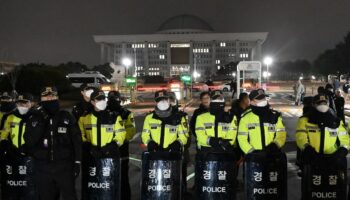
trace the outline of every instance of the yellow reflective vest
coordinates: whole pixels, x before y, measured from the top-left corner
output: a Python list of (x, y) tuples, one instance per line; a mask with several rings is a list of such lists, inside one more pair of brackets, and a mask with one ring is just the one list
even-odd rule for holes
[(165, 121), (157, 116), (154, 111), (146, 116), (144, 123), (141, 138), (142, 136), (142, 142), (147, 145), (152, 140), (164, 149), (169, 147), (169, 145), (178, 140), (184, 146), (187, 142), (186, 131), (181, 123), (181, 116), (177, 114), (172, 114), (169, 118), (170, 120)]
[(23, 120), (21, 115), (13, 113), (15, 114), (11, 114), (5, 119), (3, 130), (1, 130), (1, 140), (9, 140), (14, 146), (18, 148), (25, 143), (23, 136), (25, 129), (26, 123), (25, 125), (25, 120), (24, 118)]
[[(238, 127), (238, 142), (241, 149), (245, 154), (249, 153), (255, 150), (263, 150), (267, 146), (273, 142), (279, 147), (281, 148), (285, 145), (286, 137), (286, 131), (284, 126), (282, 122), (282, 116), (278, 116), (277, 123), (260, 123), (260, 119), (258, 115), (254, 114), (250, 108), (243, 114)], [(279, 114), (275, 111), (271, 111), (277, 114)]]
[(197, 139), (197, 145), (199, 149), (202, 147), (210, 147), (209, 142), (210, 138), (213, 137), (225, 139), (230, 140), (230, 145), (234, 145), (236, 141), (237, 131), (237, 121), (235, 116), (233, 120), (229, 120), (225, 122), (217, 122), (217, 131), (215, 131), (215, 115), (210, 114), (210, 112), (206, 112), (201, 114), (197, 117), (196, 122), (195, 128)]
[(113, 141), (117, 143), (119, 147), (123, 144), (126, 136), (126, 133), (123, 121), (120, 115), (116, 116), (113, 112), (105, 111), (101, 111), (97, 113), (93, 111), (90, 114), (80, 117), (79, 122), (79, 127), (82, 134), (82, 138), (83, 142), (88, 142), (95, 146), (99, 147), (103, 147), (109, 143)]
[(325, 154), (332, 154), (337, 151), (339, 147), (343, 147), (349, 149), (350, 144), (349, 143), (349, 137), (344, 124), (341, 120), (339, 127), (335, 128), (330, 128), (326, 127), (324, 130), (324, 134), (321, 134), (321, 130), (317, 124), (310, 123), (308, 117), (302, 116), (298, 121), (296, 133), (296, 142), (298, 147), (303, 150), (307, 145), (311, 145), (318, 153), (322, 152)]
[(134, 117), (133, 113), (125, 109), (121, 114), (122, 119), (124, 127), (125, 127), (126, 133), (126, 137), (125, 139), (129, 141), (130, 140), (133, 138), (136, 133), (136, 128), (135, 124)]

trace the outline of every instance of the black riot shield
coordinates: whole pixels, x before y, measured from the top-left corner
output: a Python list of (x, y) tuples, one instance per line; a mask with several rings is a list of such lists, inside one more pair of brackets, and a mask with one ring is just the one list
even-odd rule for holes
[(236, 167), (235, 158), (234, 154), (224, 153), (198, 153), (196, 156), (195, 181), (196, 189), (196, 196), (198, 200), (210, 200), (214, 199), (229, 200), (235, 200), (236, 198), (235, 184), (236, 178)]
[(15, 153), (6, 154), (2, 160), (1, 171), (1, 183), (2, 199), (16, 199), (37, 200), (38, 196), (35, 186), (33, 176), (34, 169), (33, 160), (31, 157), (25, 156)]
[(182, 154), (179, 152), (144, 152), (142, 156), (142, 175), (141, 198), (143, 200), (181, 200), (181, 190), (182, 158)]
[(267, 156), (266, 152), (260, 152), (258, 153), (252, 153), (248, 154), (245, 158), (245, 196), (247, 200), (287, 200), (287, 161), (285, 153), (268, 154)]
[(347, 162), (346, 157), (340, 158), (336, 158), (330, 155), (326, 155), (322, 156), (320, 155), (309, 164), (304, 165), (303, 175), (302, 180), (302, 199), (305, 200), (330, 199), (338, 200), (342, 200), (346, 199), (347, 183)]
[(120, 200), (120, 175), (121, 177), (120, 168), (120, 158), (95, 158), (91, 156), (87, 156), (84, 158), (84, 162), (82, 166), (82, 200)]

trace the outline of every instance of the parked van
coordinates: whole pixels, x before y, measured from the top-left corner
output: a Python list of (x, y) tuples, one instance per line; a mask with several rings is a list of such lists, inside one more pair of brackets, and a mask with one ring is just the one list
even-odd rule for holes
[(73, 87), (77, 87), (78, 88), (84, 83), (94, 86), (98, 87), (102, 84), (110, 83), (110, 80), (100, 73), (96, 71), (85, 71), (87, 72), (79, 73), (71, 73), (66, 76), (70, 81), (71, 82)]

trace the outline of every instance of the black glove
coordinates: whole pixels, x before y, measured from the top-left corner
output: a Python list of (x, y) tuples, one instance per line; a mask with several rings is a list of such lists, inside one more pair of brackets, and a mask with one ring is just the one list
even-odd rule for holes
[(269, 153), (278, 153), (280, 150), (278, 146), (273, 142), (271, 143), (266, 147), (266, 151)]
[(102, 156), (102, 151), (98, 148), (95, 146), (91, 146), (90, 149), (90, 155), (91, 153), (92, 157), (97, 158), (101, 158)]
[(221, 139), (213, 137), (210, 137), (209, 142), (209, 144), (211, 147), (218, 148), (220, 147), (220, 141)]
[(27, 149), (25, 145), (21, 145), (19, 148), (19, 153), (24, 156), (27, 155)]
[(74, 177), (77, 178), (79, 176), (81, 167), (81, 163), (79, 162), (75, 162), (74, 165)]
[(310, 163), (317, 155), (317, 153), (314, 148), (309, 145), (307, 146), (306, 146), (303, 152), (303, 162), (306, 164)]
[(221, 143), (221, 146), (224, 151), (233, 151), (233, 147), (230, 143), (230, 140), (222, 140), (218, 143)]
[(178, 141), (177, 141), (173, 142), (173, 143), (169, 145), (169, 149), (173, 152), (181, 152), (182, 150), (182, 144)]
[(119, 147), (117, 143), (116, 142), (112, 142), (108, 144), (102, 148), (102, 153), (103, 153), (105, 157), (113, 157), (111, 158), (119, 157), (120, 155), (119, 151)]
[(336, 152), (335, 156), (336, 155), (338, 158), (343, 158), (347, 156), (348, 152), (348, 150), (346, 148), (342, 147), (340, 147)]
[(8, 149), (8, 148), (10, 144), (8, 140), (2, 140), (0, 143), (0, 155), (5, 155), (7, 153)]
[(157, 151), (159, 147), (157, 143), (152, 140), (153, 141), (150, 141), (147, 145), (148, 151), (150, 152)]

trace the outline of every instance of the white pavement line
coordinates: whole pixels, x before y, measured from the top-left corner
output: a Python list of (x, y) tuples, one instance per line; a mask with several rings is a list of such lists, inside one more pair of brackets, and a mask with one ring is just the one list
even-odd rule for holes
[(140, 137), (141, 133), (141, 132), (137, 133), (136, 133), (130, 141), (133, 141), (139, 137)]
[(196, 173), (191, 173), (191, 174), (187, 176), (186, 181), (188, 181), (193, 178), (194, 178), (195, 174)]
[(138, 161), (136, 162), (141, 162), (141, 159), (133, 158), (134, 157), (129, 157), (129, 160)]

